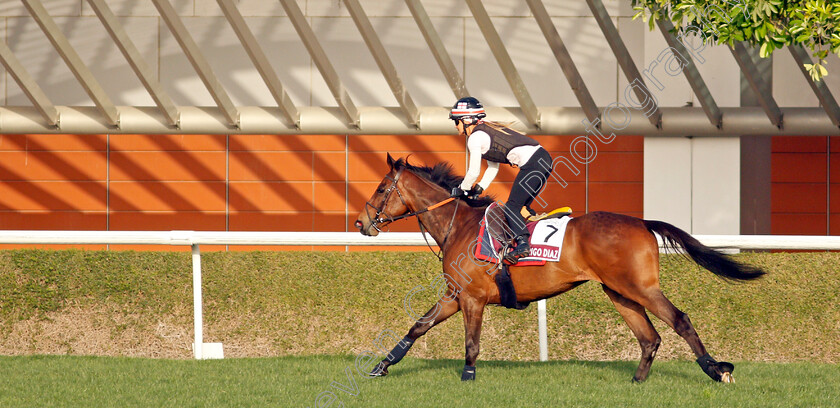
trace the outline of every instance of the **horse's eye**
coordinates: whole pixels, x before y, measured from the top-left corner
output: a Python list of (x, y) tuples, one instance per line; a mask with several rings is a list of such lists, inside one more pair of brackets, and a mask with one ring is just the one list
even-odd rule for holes
[(381, 185), (377, 188), (376, 192), (380, 194), (385, 192), (385, 187), (382, 185)]

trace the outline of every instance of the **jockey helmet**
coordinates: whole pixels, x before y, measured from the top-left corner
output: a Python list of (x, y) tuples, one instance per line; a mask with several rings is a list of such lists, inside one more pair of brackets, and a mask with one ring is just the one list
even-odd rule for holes
[[(459, 120), (464, 120), (466, 124), (474, 124), (480, 119), (487, 117), (483, 106), (475, 97), (465, 97), (458, 100), (452, 108), (450, 112), (449, 118), (457, 122)], [(470, 123), (466, 123), (468, 119)]]

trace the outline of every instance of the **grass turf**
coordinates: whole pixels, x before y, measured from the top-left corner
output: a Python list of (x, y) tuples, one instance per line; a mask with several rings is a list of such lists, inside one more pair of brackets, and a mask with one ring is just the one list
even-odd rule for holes
[(736, 384), (713, 383), (692, 361), (655, 362), (648, 382), (633, 385), (630, 381), (637, 362), (548, 361), (544, 363), (532, 362), (479, 361), (476, 382), (462, 383), (459, 378), (463, 360), (432, 360), (408, 358), (390, 370), (391, 374), (386, 378), (366, 379), (355, 372), (353, 356), (326, 356), (320, 355), (207, 361), (148, 359), (115, 357), (44, 356), (0, 357), (0, 376), (4, 383), (0, 398), (1, 407), (151, 407), (308, 407), (325, 406), (329, 399), (335, 398), (331, 406), (360, 407), (472, 407), (476, 406), (649, 407), (835, 407), (840, 399), (840, 366), (828, 364), (736, 362)]

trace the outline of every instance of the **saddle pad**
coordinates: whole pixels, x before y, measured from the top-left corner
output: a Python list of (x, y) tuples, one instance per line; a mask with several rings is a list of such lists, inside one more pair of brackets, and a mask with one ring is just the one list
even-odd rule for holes
[[(521, 259), (517, 262), (516, 266), (526, 266), (543, 265), (548, 261), (559, 261), (566, 226), (571, 217), (565, 216), (564, 217), (528, 223), (527, 227), (531, 235), (530, 239), (531, 251), (529, 256)], [(503, 257), (500, 253), (503, 246), (498, 240), (494, 239), (487, 227), (488, 221), (486, 216), (482, 221), (476, 244), (476, 249), (474, 255), (477, 259), (494, 263), (500, 263)]]
[(555, 262), (559, 261), (562, 246), (565, 233), (566, 227), (571, 217), (565, 215), (564, 217), (541, 220), (536, 222), (530, 237), (530, 252), (529, 256), (522, 259), (541, 259)]

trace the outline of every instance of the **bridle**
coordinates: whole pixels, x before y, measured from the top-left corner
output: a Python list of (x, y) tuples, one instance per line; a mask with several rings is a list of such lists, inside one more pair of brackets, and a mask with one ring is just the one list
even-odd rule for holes
[[(453, 201), (456, 201), (456, 208), (445, 237), (442, 243), (440, 243), (441, 251), (451, 231), (460, 200), (450, 197), (439, 202), (422, 209), (397, 216), (392, 216), (386, 213), (384, 209), (392, 193), (396, 192), (403, 206), (409, 208), (397, 184), (405, 168), (403, 167), (398, 170), (393, 178), (386, 174), (385, 179), (391, 180), (391, 185), (385, 190), (383, 199), (379, 207), (376, 207), (367, 200), (365, 210), (371, 222), (371, 226), (379, 232), (383, 232), (379, 225), (386, 223), (390, 223), (399, 220), (416, 216), (440, 207)], [(427, 230), (418, 216), (418, 222), (422, 231)], [(431, 245), (426, 237), (425, 232), (422, 236), (431, 250)], [(375, 211), (374, 217), (370, 217), (370, 208)], [(435, 253), (438, 258), (442, 260), (441, 254)]]

